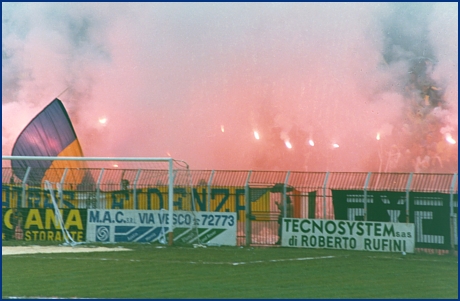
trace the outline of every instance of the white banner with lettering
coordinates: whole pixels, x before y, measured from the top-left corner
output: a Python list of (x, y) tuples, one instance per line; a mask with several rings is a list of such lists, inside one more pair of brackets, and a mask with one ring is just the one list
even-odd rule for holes
[[(87, 242), (164, 242), (168, 239), (169, 225), (169, 213), (165, 210), (127, 210), (105, 209), (89, 209), (87, 221)], [(211, 245), (223, 245), (236, 246), (236, 213), (220, 212), (197, 212), (193, 213), (189, 211), (174, 211), (173, 216), (173, 224), (174, 242), (191, 243), (199, 243)]]
[(356, 221), (334, 220), (284, 218), (282, 225), (282, 236), (281, 245), (288, 247), (319, 248), (324, 248), (350, 250), (378, 251), (383, 252), (402, 252), (413, 253), (415, 244), (413, 223), (398, 223), (378, 222)]

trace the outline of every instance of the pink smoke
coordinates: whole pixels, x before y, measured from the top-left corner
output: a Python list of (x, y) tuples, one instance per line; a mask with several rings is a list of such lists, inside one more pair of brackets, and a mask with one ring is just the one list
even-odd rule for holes
[[(110, 3), (31, 3), (27, 4), (3, 3), (2, 130), (2, 153), (9, 156), (17, 135), (35, 115), (65, 89), (69, 88), (60, 98), (68, 110), (86, 156), (116, 156), (171, 157), (186, 160), (193, 169), (336, 171), (377, 171), (387, 164), (393, 145), (402, 143), (393, 136), (404, 127), (407, 102), (394, 88), (408, 69), (404, 61), (388, 65), (383, 58), (385, 30), (382, 18), (392, 13), (392, 3)], [(458, 70), (457, 3), (434, 4), (432, 13), (426, 21), (431, 31), (429, 42), (435, 50), (438, 61), (432, 76), (445, 87), (446, 108), (434, 113), (441, 115), (443, 131), (458, 140)], [(444, 141), (437, 140), (442, 158), (446, 164), (439, 172), (457, 172), (457, 145)], [(405, 159), (409, 163), (388, 171), (413, 171), (417, 140), (410, 131), (414, 147)], [(253, 136), (256, 129), (260, 134), (259, 141)], [(293, 146), (287, 149), (286, 140)]]

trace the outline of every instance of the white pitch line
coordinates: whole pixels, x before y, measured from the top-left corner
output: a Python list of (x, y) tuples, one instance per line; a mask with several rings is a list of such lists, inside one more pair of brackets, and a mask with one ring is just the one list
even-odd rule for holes
[[(192, 261), (186, 263), (193, 264), (218, 265), (234, 265), (232, 266), (241, 265), (253, 264), (264, 263), (271, 263), (293, 261), (304, 261), (309, 260), (330, 259), (338, 257), (336, 256), (320, 256), (318, 257), (290, 258), (286, 259), (280, 259), (262, 260), (243, 262), (222, 262)], [(56, 259), (65, 260), (78, 260), (101, 261), (120, 261), (143, 262), (153, 262), (156, 260), (134, 259), (129, 259), (107, 258), (90, 258), (68, 257), (61, 257), (43, 256), (40, 254), (19, 254), (14, 257), (20, 257), (24, 256), (31, 257), (39, 259), (45, 259), (52, 260)], [(167, 261), (161, 260), (162, 263), (185, 263), (181, 261)]]
[[(416, 261), (435, 262), (445, 262), (449, 263), (451, 262), (441, 260), (431, 259), (413, 258), (410, 257), (412, 256), (405, 255), (401, 255), (401, 257), (397, 257), (379, 256), (368, 256), (368, 258), (375, 259), (388, 259), (403, 260)], [(458, 264), (458, 261), (455, 262)]]
[(279, 259), (265, 260), (261, 260), (245, 262), (191, 262), (189, 263), (196, 264), (220, 264), (224, 265), (224, 264), (237, 266), (235, 265), (254, 264), (261, 263), (276, 262), (297, 261), (311, 260), (322, 259), (326, 259), (335, 258), (335, 256), (322, 256), (318, 257), (313, 257), (297, 258)]
[(3, 299), (48, 299), (46, 300), (53, 299), (97, 299), (95, 298), (89, 298), (71, 297), (70, 298), (64, 297), (48, 297), (36, 296), (30, 297), (20, 296), (22, 297), (16, 296), (4, 296)]
[(8, 247), (2, 246), (2, 256), (9, 255), (15, 255), (38, 254), (65, 253), (77, 253), (100, 252), (128, 251), (132, 249), (121, 248), (91, 247), (81, 247), (59, 246), (28, 246), (20, 247), (22, 246), (12, 247)]

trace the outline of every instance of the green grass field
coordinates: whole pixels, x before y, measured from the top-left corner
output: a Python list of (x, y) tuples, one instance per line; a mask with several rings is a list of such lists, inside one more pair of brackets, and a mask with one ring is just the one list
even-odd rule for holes
[[(123, 252), (43, 254), (2, 256), (2, 298), (21, 297), (109, 298), (278, 298), (458, 298), (458, 257), (448, 255), (443, 256), (422, 254), (401, 256), (401, 254), (313, 249), (237, 247), (167, 247), (150, 244), (123, 244), (132, 251)], [(106, 247), (116, 247), (120, 245), (102, 245)]]

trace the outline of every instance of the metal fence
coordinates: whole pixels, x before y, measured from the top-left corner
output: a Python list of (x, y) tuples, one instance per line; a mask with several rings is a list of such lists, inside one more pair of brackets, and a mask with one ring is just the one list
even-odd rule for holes
[[(377, 191), (401, 191), (452, 193), (458, 193), (458, 183), (457, 174), (409, 173), (384, 173), (362, 172), (302, 172), (280, 171), (239, 171), (217, 170), (176, 170), (175, 185), (192, 185), (229, 186), (242, 187), (246, 185), (253, 186), (268, 186), (278, 184), (282, 184), (293, 187), (299, 191), (310, 191), (314, 189), (340, 189), (355, 190), (364, 189)], [(167, 184), (168, 178), (168, 170), (103, 168), (73, 169), (69, 168), (63, 169), (55, 168), (54, 173), (60, 175), (60, 182), (70, 185), (76, 185), (71, 180), (77, 177), (72, 175), (76, 173), (89, 173), (92, 181), (83, 181), (81, 190), (91, 190), (93, 185), (104, 186), (105, 190), (117, 190), (122, 180), (127, 180), (131, 188), (140, 188), (158, 185)], [(16, 177), (10, 167), (2, 167), (2, 184), (23, 184), (40, 186), (41, 182), (32, 182)]]
[[(422, 233), (420, 229), (430, 220), (449, 220), (449, 249), (457, 249), (458, 174), (388, 173), (358, 172), (353, 173), (337, 172), (248, 171), (206, 170), (176, 170), (174, 174), (174, 193), (181, 191), (181, 196), (175, 196), (175, 206), (183, 206), (182, 199), (185, 195), (195, 203), (197, 210), (236, 212), (238, 217), (238, 245), (274, 245), (278, 239), (278, 220), (280, 212), (276, 203), (286, 204), (287, 200), (292, 200), (294, 207), (293, 217), (297, 218), (375, 220), (378, 213), (374, 212), (377, 204), (383, 205), (381, 210), (399, 210), (397, 222), (407, 222), (414, 223), (418, 234), (419, 248), (429, 245), (439, 235)], [(56, 169), (53, 178), (59, 178), (58, 186), (66, 201), (59, 206), (79, 208), (159, 209), (168, 205), (161, 200), (167, 192), (168, 176), (167, 170), (100, 168), (88, 169)], [(10, 167), (2, 167), (2, 207), (46, 207), (47, 197), (43, 189), (42, 183), (32, 182), (16, 177)], [(442, 214), (420, 206), (432, 206), (445, 208)], [(339, 203), (347, 212), (344, 217), (336, 217)], [(123, 202), (116, 199), (121, 193), (124, 197)], [(77, 184), (74, 179), (81, 179)]]

